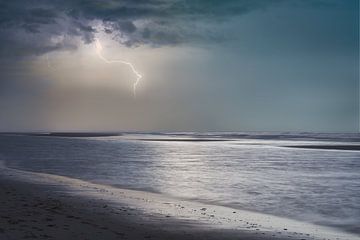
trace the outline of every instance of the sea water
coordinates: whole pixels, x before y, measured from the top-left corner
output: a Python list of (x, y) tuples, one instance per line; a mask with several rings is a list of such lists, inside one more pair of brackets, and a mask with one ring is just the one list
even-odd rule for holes
[(163, 193), (177, 198), (186, 199), (260, 212), (338, 228), (355, 233), (360, 234), (360, 151), (296, 148), (292, 146), (345, 145), (353, 145), (360, 144), (360, 136), (356, 134), (308, 134), (234, 133), (154, 133), (150, 134), (138, 133), (123, 133), (118, 136), (94, 137), (66, 137), (15, 135), (0, 135), (0, 159), (10, 168), (55, 174), (118, 187)]

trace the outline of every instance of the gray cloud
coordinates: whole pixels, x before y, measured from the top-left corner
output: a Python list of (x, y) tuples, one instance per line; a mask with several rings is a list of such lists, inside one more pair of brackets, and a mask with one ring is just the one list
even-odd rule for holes
[[(0, 50), (3, 56), (9, 54), (8, 48), (14, 48), (25, 55), (34, 54), (40, 54), (47, 51), (72, 49), (74, 44), (69, 41), (71, 37), (78, 37), (85, 43), (91, 43), (94, 39), (95, 29), (92, 23), (98, 20), (104, 27), (100, 31), (107, 33), (124, 45), (133, 46), (144, 44), (148, 44), (153, 46), (170, 45), (195, 41), (211, 41), (217, 39), (211, 31), (220, 22), (235, 16), (259, 9), (263, 9), (272, 4), (280, 2), (282, 0), (228, 0), (224, 1), (206, 0), (141, 0), (137, 1), (123, 0), (95, 0), (91, 1), (77, 0), (31, 0), (27, 1), (17, 0), (10, 1), (0, 1), (0, 41), (3, 43)], [(59, 37), (63, 38), (62, 42), (52, 40)]]
[[(334, 3), (333, 1), (315, 0), (304, 1), (300, 4), (299, 1), (291, 0), (287, 1), (281, 0), (225, 0), (221, 1), (213, 0), (93, 0), (30, 0), (26, 1), (18, 0), (7, 1), (0, 0), (0, 41), (3, 43), (0, 50), (3, 55), (7, 52), (7, 48), (11, 47), (23, 51), (23, 55), (38, 54), (48, 51), (59, 50), (66, 50), (69, 45), (72, 50), (74, 43), (69, 42), (71, 37), (77, 37), (87, 44), (91, 43), (94, 39), (96, 30), (92, 25), (95, 21), (101, 22), (104, 28), (98, 30), (108, 34), (120, 43), (129, 46), (135, 46), (146, 44), (153, 46), (172, 45), (195, 42), (217, 42), (225, 39), (217, 29), (223, 21), (257, 10), (261, 10), (280, 3), (298, 5), (314, 5), (321, 7)], [(51, 41), (55, 38), (62, 37), (64, 42)], [(28, 46), (39, 45), (43, 46), (43, 50)], [(34, 39), (35, 43), (28, 43), (29, 39)], [(25, 40), (21, 42), (19, 35)]]
[[(239, 130), (284, 130), (349, 131), (358, 130), (359, 110), (358, 94), (359, 38), (359, 4), (357, 0), (166, 0), (16, 0), (6, 1), (0, 0), (0, 107), (2, 114), (0, 129), (91, 130), (117, 129), (130, 130), (228, 131)], [(131, 94), (132, 73), (117, 66), (97, 64), (94, 51), (75, 51), (71, 54), (51, 54), (41, 57), (37, 56), (53, 51), (73, 51), (81, 44), (91, 43), (97, 35), (104, 35), (132, 48), (141, 45), (155, 46), (177, 45), (170, 48), (124, 50), (124, 55), (114, 52), (114, 56), (128, 57), (145, 76), (140, 84), (138, 97), (135, 102)], [(69, 62), (79, 56), (79, 61)]]
[(123, 22), (119, 22), (118, 25), (119, 30), (125, 33), (131, 33), (135, 32), (137, 28), (136, 27), (131, 21), (121, 21)]

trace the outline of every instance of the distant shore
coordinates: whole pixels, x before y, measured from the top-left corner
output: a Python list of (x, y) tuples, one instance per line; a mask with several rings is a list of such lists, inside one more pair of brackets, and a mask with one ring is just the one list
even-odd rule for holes
[(311, 149), (315, 149), (332, 150), (341, 150), (356, 151), (360, 151), (360, 145), (297, 145), (293, 146), (287, 146), (285, 147), (294, 148), (298, 148)]
[(24, 132), (26, 133), (18, 132), (8, 132), (10, 133), (2, 132), (4, 133), (0, 133), (0, 135), (18, 135), (37, 136), (42, 136), (47, 137), (45, 136), (52, 137), (106, 137), (119, 136), (123, 135), (122, 133), (104, 132), (42, 132), (36, 133), (38, 132)]

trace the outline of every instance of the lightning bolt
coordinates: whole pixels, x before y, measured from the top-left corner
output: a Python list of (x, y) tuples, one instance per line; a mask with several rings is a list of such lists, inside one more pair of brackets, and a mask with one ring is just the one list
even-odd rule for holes
[(140, 81), (142, 77), (142, 75), (137, 71), (132, 63), (122, 60), (109, 60), (102, 55), (102, 52), (103, 48), (100, 41), (96, 38), (95, 40), (96, 52), (99, 58), (105, 62), (109, 64), (116, 63), (120, 63), (129, 66), (136, 78), (135, 82), (133, 84), (133, 94), (135, 98), (136, 96), (136, 88)]

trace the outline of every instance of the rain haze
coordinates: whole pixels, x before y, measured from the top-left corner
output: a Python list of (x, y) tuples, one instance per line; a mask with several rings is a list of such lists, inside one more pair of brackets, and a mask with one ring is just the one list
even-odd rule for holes
[[(178, 0), (122, 1), (23, 1), (0, 1), (0, 111), (0, 131), (240, 131), (289, 131), (358, 132), (359, 118), (359, 4), (357, 0), (337, 1), (308, 0), (304, 1), (259, 0), (195, 1)], [(102, 43), (101, 55), (109, 61), (118, 60), (130, 62), (142, 77), (136, 85), (136, 97), (133, 91), (136, 76), (129, 65), (114, 62), (110, 64), (100, 57), (96, 47), (96, 39)]]

